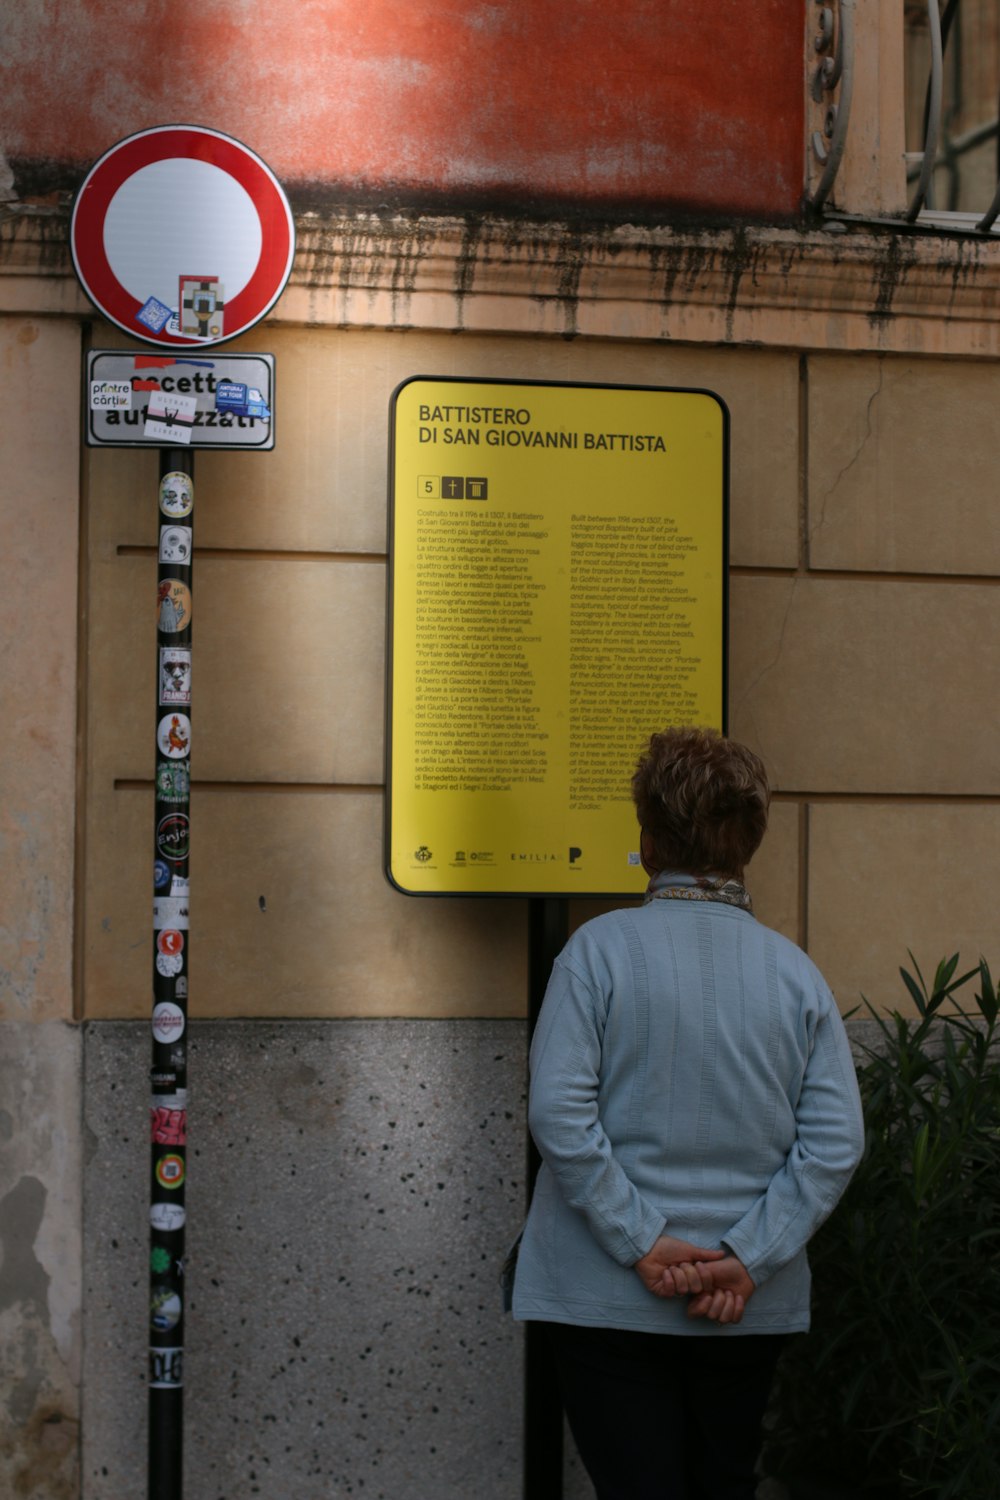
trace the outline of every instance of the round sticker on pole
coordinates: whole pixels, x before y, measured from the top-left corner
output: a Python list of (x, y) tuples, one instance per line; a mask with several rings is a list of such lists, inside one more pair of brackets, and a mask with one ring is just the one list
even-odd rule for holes
[(132, 336), (168, 348), (221, 343), (248, 331), (268, 313), (283, 291), (291, 271), (295, 246), (294, 221), (286, 196), (270, 168), (248, 147), (206, 126), (172, 125), (145, 130), (114, 145), (96, 162), (81, 185), (73, 209), (69, 239), (74, 267), (85, 293), (103, 315)]

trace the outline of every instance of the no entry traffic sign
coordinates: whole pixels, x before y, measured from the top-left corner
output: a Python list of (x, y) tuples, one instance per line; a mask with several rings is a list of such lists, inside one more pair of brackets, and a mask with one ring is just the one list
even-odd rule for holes
[(274, 305), (287, 283), (294, 255), (294, 222), (284, 191), (267, 165), (246, 146), (208, 127), (172, 124), (140, 132), (112, 146), (89, 171), (74, 202), (70, 239), (74, 267), (88, 297), (108, 319), (134, 337), (167, 347), (213, 344), (234, 338), (256, 325)]

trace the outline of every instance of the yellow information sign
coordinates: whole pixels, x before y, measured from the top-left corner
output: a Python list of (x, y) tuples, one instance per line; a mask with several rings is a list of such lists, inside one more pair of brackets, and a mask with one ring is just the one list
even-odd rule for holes
[(398, 387), (392, 402), (386, 872), (397, 888), (410, 894), (632, 896), (646, 888), (629, 780), (649, 734), (672, 725), (725, 726), (728, 413), (718, 396), (695, 390), (415, 378)]

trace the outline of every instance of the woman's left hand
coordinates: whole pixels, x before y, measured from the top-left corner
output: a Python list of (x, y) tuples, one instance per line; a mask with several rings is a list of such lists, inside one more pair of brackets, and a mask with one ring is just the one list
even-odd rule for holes
[(669, 1267), (663, 1272), (664, 1296), (690, 1295), (687, 1313), (689, 1318), (703, 1318), (724, 1324), (735, 1324), (741, 1322), (745, 1308), (755, 1289), (755, 1284), (741, 1261), (735, 1255), (726, 1255), (710, 1264), (682, 1264)]
[[(647, 1290), (659, 1297), (672, 1297), (675, 1293), (664, 1273), (669, 1267), (684, 1265), (689, 1272), (694, 1270), (695, 1263), (719, 1260), (725, 1257), (726, 1253), (723, 1249), (709, 1250), (669, 1235), (662, 1235), (648, 1252), (635, 1264), (634, 1268)], [(699, 1279), (699, 1285), (688, 1288), (693, 1292), (701, 1292), (703, 1288)]]

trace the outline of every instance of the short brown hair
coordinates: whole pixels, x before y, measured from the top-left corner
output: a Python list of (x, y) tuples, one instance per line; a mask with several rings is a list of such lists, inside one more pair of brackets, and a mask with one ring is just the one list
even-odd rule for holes
[(738, 877), (757, 849), (766, 830), (770, 791), (767, 775), (760, 758), (745, 746), (710, 729), (684, 727), (653, 734), (632, 778), (632, 793), (641, 827), (652, 841), (659, 869), (676, 869), (698, 874), (711, 871)]

